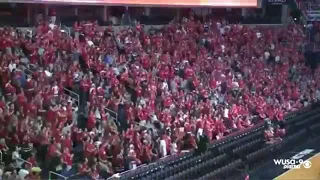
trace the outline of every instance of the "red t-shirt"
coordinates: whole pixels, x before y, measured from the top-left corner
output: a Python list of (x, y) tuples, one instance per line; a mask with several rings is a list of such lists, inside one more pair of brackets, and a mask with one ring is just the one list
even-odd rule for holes
[(0, 144), (0, 150), (4, 152), (6, 151), (4, 151), (5, 147), (4, 145)]
[(30, 157), (30, 159), (29, 157), (27, 161), (31, 163), (31, 167), (29, 163), (26, 163), (27, 170), (28, 169), (34, 167), (37, 165), (36, 159), (34, 157)]
[(81, 165), (79, 172), (82, 174), (86, 173), (86, 171), (88, 168), (88, 167), (87, 163), (85, 163)]
[(72, 142), (71, 138), (67, 138), (69, 137), (65, 138), (63, 142), (64, 148), (66, 148), (71, 149), (72, 147)]
[(141, 160), (144, 162), (150, 162), (152, 157), (151, 150), (153, 148), (147, 145), (144, 145), (143, 148), (142, 157), (141, 155)]
[(89, 129), (93, 129), (95, 127), (96, 121), (96, 120), (93, 114), (89, 115), (87, 122), (87, 128)]
[(76, 132), (76, 138), (77, 142), (81, 142), (84, 136), (84, 133), (82, 132)]
[(69, 153), (64, 153), (63, 156), (63, 161), (66, 162), (66, 165), (71, 166), (72, 166), (72, 155)]
[(81, 86), (85, 92), (89, 92), (90, 88), (90, 84), (89, 80), (85, 80), (81, 81)]
[(25, 134), (22, 140), (22, 144), (27, 145), (31, 143), (31, 139), (30, 139), (29, 135), (26, 134), (26, 136)]
[(17, 97), (17, 99), (19, 106), (24, 106), (24, 105), (26, 102), (26, 98), (23, 94), (19, 94)]
[(95, 150), (95, 148), (94, 144), (88, 143), (87, 142), (85, 149), (85, 156), (87, 157), (94, 152), (91, 151)]
[(92, 170), (90, 174), (92, 178), (92, 179), (96, 180), (99, 179), (99, 174), (97, 170)]
[(284, 119), (284, 115), (283, 111), (279, 110), (277, 113), (276, 117), (278, 121), (282, 121)]
[(55, 9), (51, 9), (50, 14), (50, 16), (56, 16), (56, 12)]
[(101, 147), (100, 148), (98, 154), (99, 155), (99, 159), (103, 161), (106, 161), (108, 157), (107, 156), (106, 150), (104, 146), (103, 146)]
[(48, 150), (48, 156), (52, 157), (53, 156), (54, 156), (57, 149), (56, 148), (54, 144), (50, 144), (52, 145), (49, 145)]
[(15, 145), (18, 145), (20, 142), (19, 138), (17, 134), (14, 134), (11, 139), (11, 143)]

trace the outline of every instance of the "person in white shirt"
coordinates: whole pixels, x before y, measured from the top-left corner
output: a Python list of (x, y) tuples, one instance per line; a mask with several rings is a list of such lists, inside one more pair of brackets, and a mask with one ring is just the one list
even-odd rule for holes
[(223, 117), (228, 119), (229, 117), (229, 110), (227, 106), (224, 108), (224, 110)]
[(132, 158), (130, 162), (130, 169), (136, 169), (137, 167), (137, 161), (135, 160), (136, 158), (136, 154), (134, 149), (134, 145), (132, 144), (130, 144), (129, 149), (129, 155), (128, 153), (129, 157), (130, 157)]
[(56, 97), (59, 95), (59, 88), (57, 82), (55, 82), (53, 87), (52, 88), (53, 96)]
[(167, 155), (167, 151), (166, 142), (164, 138), (161, 138), (160, 143), (160, 152), (162, 157), (166, 157)]
[(10, 72), (14, 71), (12, 70), (15, 69), (16, 69), (16, 64), (12, 62), (10, 62), (9, 67)]
[(56, 20), (56, 16), (55, 15), (51, 15), (53, 16), (50, 16), (51, 22), (53, 24), (55, 24)]
[(203, 134), (203, 129), (201, 128), (199, 128), (197, 132), (197, 137), (198, 141)]
[(162, 89), (164, 91), (168, 91), (169, 85), (168, 87), (168, 83), (164, 81), (162, 84), (161, 90)]
[(14, 152), (12, 152), (12, 160), (16, 162), (14, 164), (16, 168), (21, 168), (21, 166), (23, 163), (21, 160), (21, 155), (19, 153), (20, 149), (17, 145)]
[(176, 142), (174, 142), (171, 144), (171, 147), (170, 151), (171, 149), (171, 154), (175, 154), (178, 153), (178, 148)]
[(55, 30), (53, 29), (57, 26), (55, 24), (51, 23), (50, 22), (49, 27), (51, 30)]
[(265, 52), (264, 55), (266, 61), (269, 60), (270, 54), (269, 52)]
[(73, 128), (73, 123), (69, 124), (67, 124), (64, 128), (63, 126), (62, 132), (63, 137), (64, 136), (69, 134), (71, 131), (72, 126)]

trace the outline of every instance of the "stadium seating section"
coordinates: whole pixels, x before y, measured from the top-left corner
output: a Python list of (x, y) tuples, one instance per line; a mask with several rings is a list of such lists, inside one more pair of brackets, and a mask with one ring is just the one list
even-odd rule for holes
[[(209, 179), (235, 176), (238, 168), (242, 167), (247, 163), (257, 162), (258, 157), (267, 156), (282, 145), (267, 146), (263, 135), (267, 132), (267, 138), (282, 138), (277, 132), (283, 129), (280, 125), (290, 115), (300, 117), (291, 119), (287, 133), (291, 139), (299, 139), (308, 132), (304, 128), (310, 125), (315, 129), (314, 120), (318, 118), (317, 109), (300, 115), (296, 112), (316, 102), (320, 95), (319, 89), (319, 68), (311, 68), (306, 65), (302, 49), (307, 40), (302, 26), (295, 24), (284, 25), (276, 28), (234, 24), (207, 18), (207, 22), (195, 21), (195, 16), (191, 13), (179, 21), (175, 21), (157, 29), (152, 27), (148, 29), (141, 24), (115, 31), (112, 26), (102, 27), (95, 22), (75, 22), (72, 28), (62, 27), (43, 21), (31, 33), (8, 27), (1, 29), (0, 43), (2, 99), (0, 103), (0, 147), (3, 162), (25, 169), (39, 166), (43, 168), (43, 178), (60, 178), (79, 179), (84, 178), (105, 179), (119, 172), (140, 166), (137, 170), (124, 174), (120, 179)], [(206, 152), (194, 155), (193, 150), (199, 146), (198, 139), (205, 135), (212, 144)], [(12, 159), (12, 154), (18, 145), (22, 150), (21, 157)], [(275, 124), (274, 128), (263, 125), (265, 121)], [(302, 129), (301, 133), (294, 134), (298, 128)], [(18, 162), (24, 162), (22, 168)]]

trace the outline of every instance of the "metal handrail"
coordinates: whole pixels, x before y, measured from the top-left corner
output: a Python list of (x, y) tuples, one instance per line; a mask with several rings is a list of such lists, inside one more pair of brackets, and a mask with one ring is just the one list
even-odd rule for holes
[[(79, 94), (75, 93), (75, 92), (70, 90), (66, 88), (64, 88), (64, 91), (66, 91), (70, 94), (69, 95), (65, 93), (64, 94), (70, 97), (71, 97), (71, 99), (75, 100), (77, 104), (77, 106), (79, 106), (80, 98)], [(74, 96), (76, 97), (73, 97)]]
[(2, 165), (3, 161), (3, 154), (1, 150), (0, 151), (0, 162)]
[(78, 173), (74, 174), (66, 178), (67, 179), (73, 179), (74, 177), (79, 175), (81, 173)]
[[(21, 161), (29, 165), (31, 166), (29, 167), (32, 167), (32, 163), (28, 161), (18, 157), (17, 160)], [(1, 152), (1, 154), (2, 154), (2, 153)]]
[(53, 174), (62, 178), (65, 180), (68, 179), (67, 177), (60, 174), (56, 173), (52, 171), (50, 171), (49, 174), (49, 180), (54, 180), (52, 178), (52, 174)]
[[(118, 121), (118, 113), (117, 113), (114, 111), (110, 109), (105, 107), (104, 109), (105, 109), (107, 114), (108, 112), (112, 117), (113, 118)], [(113, 115), (115, 116), (112, 116)]]

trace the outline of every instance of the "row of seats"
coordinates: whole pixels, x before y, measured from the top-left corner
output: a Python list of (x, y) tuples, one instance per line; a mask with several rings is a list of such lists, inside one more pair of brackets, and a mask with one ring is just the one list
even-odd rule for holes
[(197, 164), (193, 167), (189, 169), (185, 169), (185, 170), (169, 178), (170, 179), (194, 179), (201, 176), (202, 174), (206, 174), (208, 172), (205, 170), (211, 170), (206, 168), (207, 167), (211, 167), (211, 169), (219, 168), (220, 167), (224, 165), (230, 161), (230, 156), (229, 156), (226, 154), (222, 154), (218, 156), (217, 157), (202, 161), (201, 162), (200, 164)]
[(274, 147), (272, 146), (270, 146), (266, 145), (265, 147), (251, 153), (247, 155), (246, 154), (246, 159), (247, 159), (249, 163), (256, 160), (257, 158), (261, 158), (268, 154), (269, 152), (269, 150)]
[[(289, 122), (289, 124), (293, 124), (293, 123), (301, 121), (301, 119), (306, 119), (308, 117), (312, 116), (317, 113), (320, 112), (320, 109), (318, 108), (314, 109), (311, 109), (313, 110), (307, 109), (302, 110), (304, 111), (298, 111), (300, 112), (291, 114), (289, 118), (287, 118), (285, 122), (288, 124)], [(296, 116), (298, 115), (299, 117)], [(293, 118), (294, 117), (296, 118)]]
[(316, 115), (320, 112), (320, 109), (313, 109), (315, 110), (311, 110), (303, 114), (302, 114), (296, 118), (291, 119), (293, 120), (287, 121), (286, 120), (287, 128), (287, 134), (291, 134), (296, 133), (298, 127), (302, 128), (306, 126), (305, 125), (309, 124), (304, 122), (306, 121), (304, 120), (313, 121), (317, 119), (317, 117), (315, 118), (313, 117)]
[(257, 132), (261, 130), (263, 128), (263, 124), (260, 124), (256, 125), (256, 126), (249, 129), (246, 129), (245, 132), (237, 132), (237, 135), (233, 135), (229, 137), (226, 137), (219, 142), (219, 141), (215, 143), (210, 145), (209, 148), (213, 148), (218, 147), (225, 145), (228, 146), (229, 143), (234, 142), (238, 142), (240, 137), (241, 138), (247, 136), (253, 133), (253, 132)]
[(316, 119), (317, 121), (320, 117), (320, 114), (317, 114), (315, 115), (310, 118), (303, 119), (295, 124), (297, 126), (303, 127), (307, 127), (311, 125), (313, 121), (314, 122)]
[(248, 134), (245, 138), (241, 138), (239, 137), (238, 139), (227, 144), (223, 145), (222, 146), (218, 148), (219, 152), (226, 152), (224, 151), (229, 150), (239, 146), (239, 145), (244, 144), (247, 142), (252, 141), (250, 140), (256, 139), (262, 135), (260, 131), (255, 131), (251, 134)]
[[(208, 159), (209, 159), (216, 155), (211, 152), (213, 151), (207, 151), (202, 154), (189, 159), (189, 160), (184, 161), (178, 164), (177, 165), (165, 170), (163, 178), (166, 178), (170, 176), (173, 176), (180, 172), (185, 170), (196, 166), (201, 164), (207, 160)], [(223, 157), (225, 157), (224, 155)]]
[(213, 171), (197, 179), (199, 180), (203, 180), (218, 179), (227, 179), (227, 177), (231, 176), (238, 171), (239, 167), (243, 166), (243, 161), (240, 159), (237, 160), (228, 164), (227, 165)]
[[(186, 169), (192, 168), (192, 166), (195, 166), (202, 163), (203, 161), (204, 163), (206, 159), (211, 158), (212, 154), (210, 151), (208, 151), (199, 156), (196, 156), (185, 161), (183, 161), (178, 164), (171, 166), (167, 166), (160, 171), (155, 174), (154, 173), (155, 177), (153, 177), (153, 175), (145, 177), (148, 179), (150, 178), (153, 179), (157, 177), (157, 178), (164, 179), (171, 176), (176, 174)], [(160, 174), (159, 176), (156, 174)]]
[(300, 137), (300, 139), (304, 139), (307, 134), (307, 130), (305, 129), (301, 129), (301, 130), (292, 135), (288, 137), (287, 136), (287, 141), (296, 140), (298, 140)]
[[(193, 175), (197, 175), (205, 173), (205, 172), (199, 173), (198, 174), (197, 169), (198, 168), (202, 171), (210, 170), (214, 169), (213, 166), (216, 166), (218, 169), (221, 165), (222, 164), (217, 164), (220, 157), (221, 158), (229, 157), (229, 155), (223, 154), (222, 156), (218, 156), (216, 160), (216, 158), (212, 159), (208, 162), (201, 162), (201, 160), (210, 159), (210, 156), (215, 157), (216, 153), (210, 153), (210, 151), (214, 151), (214, 148), (209, 149), (211, 150), (201, 155), (186, 161), (186, 162), (181, 163), (176, 167), (172, 168), (174, 169), (174, 173), (168, 173), (173, 174), (178, 173), (170, 178), (176, 179), (174, 178), (182, 178), (178, 176), (183, 173), (183, 177), (185, 175), (191, 178), (195, 178), (191, 176)], [(221, 147), (217, 147), (217, 148), (219, 152), (218, 153), (221, 154), (228, 150), (233, 150), (231, 149), (240, 145), (240, 144), (244, 144), (249, 143), (253, 140), (260, 139), (262, 138), (262, 135), (260, 131), (260, 127), (251, 131), (251, 134), (248, 132), (235, 137), (232, 140), (229, 144), (222, 144)], [(188, 173), (184, 172), (176, 173), (181, 169), (185, 169), (191, 167), (191, 166), (195, 166), (196, 168), (192, 168), (191, 170), (185, 170), (189, 172)], [(210, 168), (205, 168), (203, 167), (208, 167), (210, 164)], [(201, 164), (198, 164), (200, 160)], [(167, 170), (171, 172), (171, 169)], [(169, 174), (167, 173), (169, 172), (163, 173), (165, 174)], [(262, 140), (259, 141), (262, 142)], [(226, 159), (223, 160), (226, 161)]]
[(130, 171), (120, 178), (122, 180), (129, 179), (133, 180), (134, 179), (140, 179), (144, 177), (151, 176), (151, 175), (160, 171), (164, 168), (171, 166), (171, 167), (176, 165), (185, 160), (187, 160), (195, 157), (191, 154), (193, 153), (189, 153), (179, 157), (179, 155), (177, 154), (170, 156), (168, 158), (161, 160), (156, 163), (148, 164), (150, 165), (144, 166), (139, 168), (134, 171)]
[(319, 124), (315, 124), (311, 126), (310, 125), (310, 129), (313, 133), (314, 132), (315, 135), (319, 136), (320, 134), (320, 130), (319, 132), (320, 126), (320, 122)]
[(265, 141), (261, 138), (254, 140), (248, 143), (242, 145), (232, 150), (233, 153), (236, 154), (237, 154), (241, 156), (243, 154), (247, 154), (252, 148), (253, 147), (260, 147), (264, 142)]

